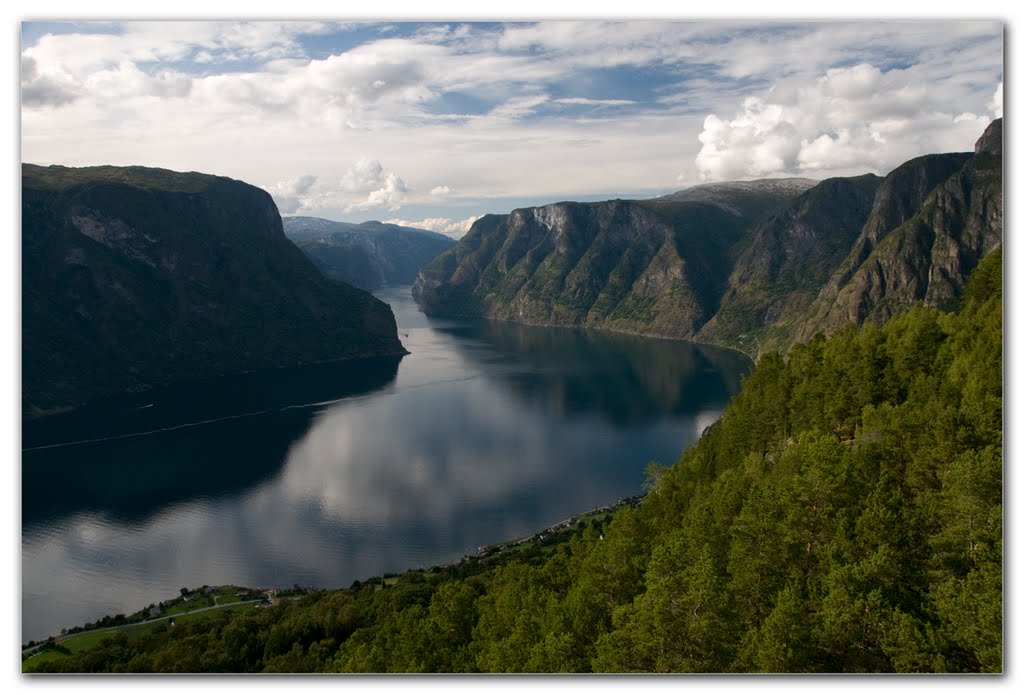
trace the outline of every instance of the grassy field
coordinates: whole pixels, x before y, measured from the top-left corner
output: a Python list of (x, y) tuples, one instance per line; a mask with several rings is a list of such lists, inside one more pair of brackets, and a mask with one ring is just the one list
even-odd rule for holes
[(172, 616), (206, 607), (214, 606), (212, 596), (200, 593), (190, 595), (187, 601), (183, 600), (172, 605), (166, 606), (165, 612), (167, 616)]
[(218, 602), (236, 598), (239, 591), (247, 591), (234, 585), (220, 586), (214, 593), (214, 595), (218, 601)]
[[(166, 625), (166, 621), (162, 620), (141, 624), (126, 625), (98, 631), (74, 635), (60, 642), (53, 647), (45, 648), (24, 659), (22, 663), (22, 672), (27, 673), (34, 671), (38, 665), (48, 662), (60, 660), (92, 649), (99, 645), (106, 639), (119, 632), (130, 633), (146, 631), (158, 625)], [(214, 609), (190, 615), (181, 615), (182, 612), (212, 606), (212, 598), (207, 596), (196, 596), (187, 602), (183, 602), (169, 608), (167, 612), (167, 616), (174, 616), (174, 623), (179, 624), (201, 620), (221, 611), (242, 611), (255, 609), (255, 604), (240, 602), (235, 592), (223, 594), (222, 598), (226, 603), (218, 606)]]
[(217, 609), (189, 615), (183, 615), (175, 618), (175, 624), (181, 624), (202, 620), (207, 618), (222, 611), (243, 611), (255, 609), (256, 604), (250, 603), (241, 604), (236, 602), (236, 603), (220, 606)]
[(149, 629), (152, 625), (128, 625), (89, 633), (74, 635), (62, 641), (52, 648), (45, 648), (24, 660), (23, 661), (23, 672), (30, 672), (37, 664), (63, 659), (76, 654), (87, 651), (99, 645), (106, 639), (118, 632), (125, 632), (130, 633)]

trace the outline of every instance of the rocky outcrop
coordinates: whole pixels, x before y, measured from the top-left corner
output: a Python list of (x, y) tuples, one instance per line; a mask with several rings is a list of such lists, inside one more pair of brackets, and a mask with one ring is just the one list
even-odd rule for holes
[(283, 234), (281, 219), (270, 196), (258, 188), (227, 178), (138, 167), (79, 168), (22, 166), (22, 374), (23, 412), (31, 415), (74, 406), (109, 395), (205, 377), (366, 356), (404, 354), (389, 307), (361, 290), (325, 279)]
[(455, 239), (430, 231), (373, 221), (356, 224), (332, 221), (319, 218), (298, 216), (283, 218), (284, 234), (294, 242), (327, 277), (343, 281), (370, 292), (386, 285), (412, 284), (419, 270), (439, 255), (455, 246)]

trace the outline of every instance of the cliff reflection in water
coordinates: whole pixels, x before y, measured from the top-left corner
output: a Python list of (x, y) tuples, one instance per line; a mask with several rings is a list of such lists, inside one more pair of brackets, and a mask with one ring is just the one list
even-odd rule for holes
[(677, 341), (665, 341), (604, 332), (522, 326), (488, 321), (445, 321), (410, 329), (403, 339), (412, 351), (388, 397), (338, 403), (322, 411), (289, 452), (287, 466), (277, 482), (282, 508), (310, 505), (343, 529), (331, 543), (345, 542), (348, 562), (371, 570), (381, 546), (391, 542), (417, 548), (441, 547), (468, 548), (486, 542), (531, 532), (569, 512), (582, 510), (640, 490), (647, 462), (671, 463), (718, 417), (752, 363), (740, 353)]
[(182, 500), (234, 494), (274, 476), (284, 464), (288, 448), (308, 428), (318, 403), (368, 394), (384, 388), (395, 380), (400, 358), (374, 358), (209, 380), (114, 400), (69, 414), (26, 424), (22, 462), (22, 511), (24, 524), (87, 510), (138, 521)]
[(692, 415), (711, 409), (720, 409), (739, 391), (741, 379), (753, 367), (749, 358), (738, 352), (707, 345), (582, 329), (539, 327), (492, 321), (479, 321), (437, 329), (456, 338), (452, 344), (468, 361), (480, 363), (512, 362), (507, 368), (487, 372), (528, 403), (563, 418), (574, 413), (597, 413), (618, 426), (670, 415)]

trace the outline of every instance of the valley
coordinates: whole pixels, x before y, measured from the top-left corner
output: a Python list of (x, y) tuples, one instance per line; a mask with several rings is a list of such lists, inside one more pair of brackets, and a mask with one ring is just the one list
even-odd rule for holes
[(538, 22), (28, 21), (21, 23), (20, 240), (12, 277), (20, 278), (20, 409), (16, 498), (22, 672), (39, 684), (50, 674), (550, 673), (831, 674), (1008, 674), (1005, 544), (1004, 369), (1004, 178), (1002, 21), (962, 18), (888, 21), (547, 20)]

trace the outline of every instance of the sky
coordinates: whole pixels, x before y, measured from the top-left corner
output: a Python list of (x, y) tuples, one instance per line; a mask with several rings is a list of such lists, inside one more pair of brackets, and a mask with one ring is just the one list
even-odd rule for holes
[(970, 150), (991, 119), (1002, 116), (1003, 25), (999, 20), (693, 21), (648, 19), (412, 22), (394, 21), (186, 21), (22, 22), (20, 26), (21, 161), (39, 164), (152, 166), (230, 176), (269, 190), (283, 215), (301, 214), (353, 222), (375, 219), (422, 227), (460, 238), (479, 215), (563, 200), (654, 197), (705, 182), (770, 177), (884, 174), (908, 159), (929, 152)]

